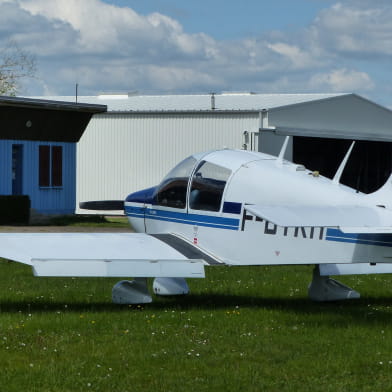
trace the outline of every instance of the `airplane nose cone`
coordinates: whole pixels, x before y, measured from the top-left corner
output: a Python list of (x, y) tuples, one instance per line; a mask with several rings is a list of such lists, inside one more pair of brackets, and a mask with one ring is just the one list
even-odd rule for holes
[(126, 202), (130, 202), (143, 203), (152, 204), (154, 193), (155, 193), (156, 187), (153, 187), (149, 188), (132, 193), (126, 197)]

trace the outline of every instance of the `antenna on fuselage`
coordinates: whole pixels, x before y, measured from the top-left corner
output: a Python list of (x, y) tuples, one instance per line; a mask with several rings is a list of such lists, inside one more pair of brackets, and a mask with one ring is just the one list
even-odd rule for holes
[(284, 157), (288, 144), (289, 140), (290, 140), (290, 136), (286, 136), (285, 140), (283, 144), (278, 157), (277, 158), (276, 164), (280, 166), (283, 165), (283, 161)]
[(355, 141), (353, 141), (350, 146), (347, 152), (338, 169), (332, 181), (335, 184), (339, 184), (341, 177), (346, 165), (349, 158), (352, 150), (355, 144)]

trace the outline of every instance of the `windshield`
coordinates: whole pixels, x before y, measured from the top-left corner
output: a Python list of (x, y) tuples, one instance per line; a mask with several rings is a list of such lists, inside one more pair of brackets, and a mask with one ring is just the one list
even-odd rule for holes
[(181, 162), (170, 171), (160, 184), (156, 196), (156, 201), (158, 205), (184, 209), (186, 206), (186, 195), (189, 178), (197, 161), (194, 157), (189, 157)]

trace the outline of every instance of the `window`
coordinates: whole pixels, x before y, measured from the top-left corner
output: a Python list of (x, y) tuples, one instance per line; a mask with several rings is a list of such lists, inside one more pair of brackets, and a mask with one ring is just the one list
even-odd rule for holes
[(39, 187), (62, 187), (62, 169), (63, 155), (62, 146), (39, 145)]
[(174, 168), (173, 168), (163, 180), (159, 186), (155, 198), (157, 204), (163, 206), (185, 209), (186, 205), (186, 195), (189, 178), (196, 163), (196, 158), (190, 157), (181, 162)]
[(199, 165), (194, 175), (193, 176), (190, 193), (190, 208), (196, 210), (219, 211), (225, 186), (228, 179), (231, 173), (229, 169), (204, 161), (202, 161)]

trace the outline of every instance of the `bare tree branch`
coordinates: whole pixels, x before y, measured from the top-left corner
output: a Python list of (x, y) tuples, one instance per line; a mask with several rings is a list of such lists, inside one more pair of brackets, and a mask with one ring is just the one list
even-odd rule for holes
[(20, 88), (22, 79), (30, 77), (34, 77), (36, 70), (35, 58), (28, 53), (22, 50), (13, 42), (9, 42), (6, 47), (0, 50), (0, 95), (16, 95)]

